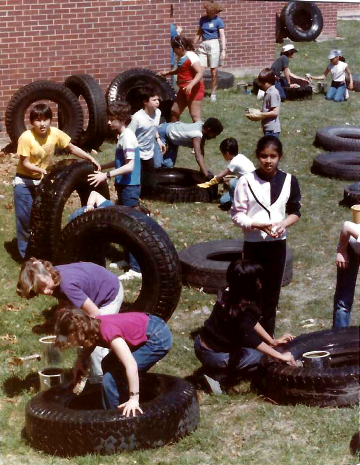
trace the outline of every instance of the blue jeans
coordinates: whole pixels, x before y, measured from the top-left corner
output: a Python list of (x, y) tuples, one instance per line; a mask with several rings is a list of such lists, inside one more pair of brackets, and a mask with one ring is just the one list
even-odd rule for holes
[(231, 353), (221, 352), (215, 352), (202, 346), (200, 342), (200, 336), (198, 335), (195, 341), (194, 346), (195, 354), (204, 367), (206, 373), (214, 379), (221, 381), (225, 380), (228, 377), (233, 375), (238, 376), (254, 372), (259, 366), (260, 360), (263, 355), (260, 351), (250, 348), (241, 347), (235, 350)]
[(337, 88), (334, 87), (330, 87), (325, 97), (325, 99), (329, 100), (333, 100), (336, 102), (341, 102), (345, 101), (346, 86), (345, 82), (344, 85), (341, 86)]
[(281, 79), (281, 80), (275, 82), (275, 88), (278, 90), (282, 101), (286, 100), (286, 95), (284, 89), (284, 87), (288, 87), (288, 84), (286, 80), (282, 78)]
[[(138, 206), (139, 202), (140, 193), (141, 187), (140, 185), (127, 185), (115, 184), (116, 189), (120, 205), (131, 207)], [(129, 264), (129, 268), (137, 272), (141, 272), (140, 266), (135, 258), (132, 254), (125, 250), (124, 251), (125, 255), (125, 259)]]
[(264, 136), (268, 135), (272, 135), (278, 138), (280, 137), (280, 132), (268, 131), (264, 131)]
[(173, 168), (176, 162), (178, 150), (178, 146), (172, 144), (166, 136), (166, 132), (167, 128), (170, 123), (165, 123), (160, 125), (158, 129), (158, 133), (162, 142), (167, 145), (167, 150), (163, 157), (159, 147), (157, 143), (155, 143), (154, 148), (154, 162), (155, 168), (159, 168), (163, 167), (166, 168)]
[(346, 327), (350, 326), (350, 314), (354, 298), (356, 284), (359, 266), (359, 255), (354, 251), (350, 245), (348, 245), (348, 249), (349, 263), (347, 269), (337, 269), (337, 281), (334, 299), (333, 328)]
[[(160, 318), (150, 314), (146, 332), (148, 339), (145, 344), (141, 346), (132, 353), (137, 363), (138, 372), (146, 372), (169, 352), (172, 345), (172, 335), (166, 323)], [(102, 368), (104, 375), (102, 379), (102, 401), (104, 409), (115, 409), (119, 405), (128, 399), (128, 387), (125, 382), (126, 378), (125, 368), (119, 360), (115, 353), (112, 351), (102, 360)]]
[(36, 186), (28, 186), (24, 184), (19, 184), (14, 186), (14, 199), (16, 223), (16, 228), (18, 248), (20, 255), (24, 259), (30, 235), (30, 222), (31, 212), (33, 201), (35, 194)]
[(238, 180), (238, 178), (232, 178), (234, 179), (230, 179), (228, 184), (229, 190), (221, 196), (220, 200), (220, 204), (225, 204), (229, 202), (231, 202), (232, 203), (234, 199), (234, 193)]

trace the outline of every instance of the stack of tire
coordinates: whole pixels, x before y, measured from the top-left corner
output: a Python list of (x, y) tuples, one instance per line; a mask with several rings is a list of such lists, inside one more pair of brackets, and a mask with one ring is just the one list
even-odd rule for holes
[(294, 42), (314, 41), (320, 34), (323, 28), (323, 17), (321, 11), (315, 3), (311, 2), (290, 1), (283, 9), (279, 17), (277, 15), (276, 28), (276, 41), (279, 43), (283, 42), (283, 39), (287, 37)]
[[(315, 140), (315, 144), (329, 150), (329, 152), (321, 154), (315, 157), (310, 171), (314, 174), (326, 177), (344, 180), (359, 181), (360, 177), (360, 128), (356, 126), (327, 126), (317, 131)], [(350, 206), (360, 203), (360, 182), (348, 186), (344, 192), (344, 197), (340, 204)]]
[[(25, 117), (26, 111), (33, 103), (43, 100), (48, 100), (58, 105), (58, 126), (71, 137), (72, 142), (85, 150), (97, 149), (103, 142), (107, 133), (107, 124), (106, 103), (104, 95), (99, 84), (91, 75), (85, 74), (69, 76), (62, 85), (58, 83), (49, 81), (35, 81), (20, 88), (12, 97), (7, 107), (5, 118), (6, 130), (12, 142), (16, 143), (19, 137), (26, 129)], [(86, 129), (84, 129), (84, 115), (80, 101), (80, 96), (84, 99), (88, 109), (88, 120)]]

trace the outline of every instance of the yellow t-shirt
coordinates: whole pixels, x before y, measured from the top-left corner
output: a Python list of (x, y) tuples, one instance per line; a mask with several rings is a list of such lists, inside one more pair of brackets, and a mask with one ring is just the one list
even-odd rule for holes
[[(64, 148), (68, 146), (71, 140), (71, 139), (67, 134), (55, 127), (50, 127), (48, 134), (44, 137), (37, 135), (33, 129), (25, 131), (21, 135), (18, 140), (17, 154), (25, 157), (29, 157), (31, 163), (41, 168), (46, 169), (50, 166), (56, 147)], [(41, 173), (34, 173), (27, 171), (20, 160), (17, 167), (17, 173), (35, 179), (41, 179)]]

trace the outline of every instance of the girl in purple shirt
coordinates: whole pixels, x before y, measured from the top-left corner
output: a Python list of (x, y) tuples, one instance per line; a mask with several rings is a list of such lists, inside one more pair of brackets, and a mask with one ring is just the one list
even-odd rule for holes
[[(138, 312), (99, 316), (91, 318), (82, 311), (74, 308), (67, 308), (59, 314), (55, 329), (57, 337), (55, 344), (61, 348), (65, 348), (71, 345), (83, 346), (84, 350), (78, 357), (74, 369), (74, 383), (78, 382), (81, 376), (85, 372), (87, 359), (96, 346), (100, 346), (111, 349), (110, 353), (103, 359), (102, 364), (104, 375), (102, 379), (102, 397), (104, 409), (122, 408), (125, 416), (136, 415), (136, 411), (143, 413), (139, 404), (139, 372), (146, 372), (158, 361), (164, 357), (170, 349), (172, 344), (172, 335), (165, 322), (156, 316)], [(124, 394), (124, 377), (128, 382), (128, 394)]]

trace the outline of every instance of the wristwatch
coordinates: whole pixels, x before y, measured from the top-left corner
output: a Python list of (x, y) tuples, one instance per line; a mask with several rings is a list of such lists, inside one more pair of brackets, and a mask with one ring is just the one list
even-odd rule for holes
[(110, 171), (106, 173), (106, 177), (107, 179), (111, 179), (111, 172)]

